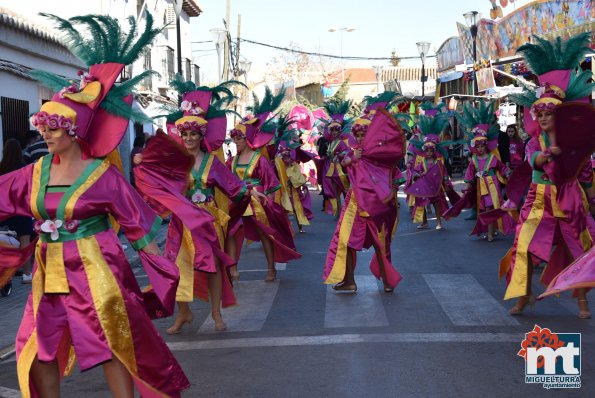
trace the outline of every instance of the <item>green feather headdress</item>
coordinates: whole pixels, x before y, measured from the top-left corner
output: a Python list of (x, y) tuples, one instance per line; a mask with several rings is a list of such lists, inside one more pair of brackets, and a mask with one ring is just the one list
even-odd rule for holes
[(480, 101), (478, 107), (474, 107), (470, 102), (464, 103), (462, 114), (456, 114), (456, 116), (459, 121), (465, 128), (465, 133), (468, 137), (473, 138), (472, 130), (479, 125), (488, 125), (489, 127), (487, 133), (488, 140), (496, 139), (499, 133), (499, 129), (495, 119), (495, 111), (496, 101)]
[(280, 106), (284, 99), (286, 91), (285, 87), (282, 88), (277, 95), (274, 95), (271, 89), (267, 86), (265, 89), (265, 93), (262, 100), (259, 100), (258, 96), (253, 92), (253, 105), (246, 108), (248, 111), (252, 112), (255, 116), (266, 120), (262, 120), (262, 124), (259, 129), (266, 132), (275, 132), (277, 129), (277, 121), (272, 118), (267, 117), (274, 112)]
[(574, 69), (583, 57), (591, 51), (589, 47), (591, 32), (585, 32), (563, 41), (561, 37), (557, 37), (553, 42), (535, 35), (533, 37), (537, 43), (527, 43), (519, 47), (516, 51), (522, 53), (528, 66), (537, 76), (555, 70), (565, 70)]
[[(519, 47), (516, 51), (522, 54), (528, 66), (539, 78), (541, 84), (549, 83), (560, 84), (555, 81), (549, 81), (554, 76), (541, 76), (549, 72), (574, 70), (585, 56), (592, 51), (590, 47), (591, 32), (585, 32), (563, 41), (559, 36), (553, 42), (534, 35), (535, 43), (527, 43)], [(592, 72), (579, 69), (576, 73), (570, 72), (570, 80), (567, 87), (561, 87), (565, 92), (565, 101), (572, 101), (581, 98), (588, 97), (595, 88), (595, 83), (589, 81), (592, 77)], [(523, 94), (510, 95), (511, 101), (529, 108), (538, 98), (537, 91), (525, 85)]]
[[(64, 43), (73, 54), (79, 58), (88, 66), (109, 63), (115, 63), (127, 65), (139, 58), (146, 46), (150, 45), (163, 28), (153, 28), (153, 17), (147, 12), (145, 30), (138, 36), (136, 20), (132, 17), (127, 18), (130, 26), (127, 33), (123, 32), (118, 21), (112, 17), (101, 15), (93, 15), (77, 16), (67, 20), (51, 14), (42, 13), (40, 14), (56, 22), (57, 28), (62, 34)], [(120, 84), (112, 86), (99, 106), (109, 113), (143, 123), (152, 121), (144, 113), (135, 111), (121, 99), (132, 93), (134, 87), (143, 80), (158, 73), (148, 70)], [(35, 70), (30, 72), (31, 77), (56, 93), (74, 82), (49, 72)], [(77, 29), (80, 25), (81, 30)]]

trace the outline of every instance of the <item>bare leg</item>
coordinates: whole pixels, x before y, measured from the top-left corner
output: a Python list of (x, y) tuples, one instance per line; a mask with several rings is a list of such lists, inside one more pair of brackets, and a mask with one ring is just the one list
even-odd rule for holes
[(174, 323), (171, 327), (166, 330), (166, 333), (171, 335), (174, 334), (179, 334), (184, 326), (186, 324), (190, 325), (194, 318), (192, 311), (190, 309), (188, 302), (182, 302), (178, 301), (178, 314)]
[[(225, 251), (230, 257), (236, 261), (238, 261), (238, 256), (237, 243), (234, 237), (228, 234), (226, 238), (225, 245)], [(234, 280), (236, 283), (239, 281), (240, 275), (236, 264), (230, 267), (230, 277), (233, 284)]]
[(222, 286), (221, 273), (223, 272), (220, 261), (216, 259), (216, 266), (217, 272), (209, 274), (208, 280), (210, 299), (211, 304), (212, 318), (215, 324), (215, 331), (223, 331), (227, 329), (227, 327), (222, 318), (221, 311)]
[(354, 256), (356, 255), (356, 251), (354, 249), (347, 247), (346, 264), (346, 268), (344, 277), (343, 281), (334, 286), (333, 285), (333, 289), (341, 291), (345, 290), (348, 291), (357, 291), (357, 288), (354, 277)]
[[(489, 242), (493, 241), (494, 237), (495, 227), (494, 223), (490, 223), (488, 226), (488, 235), (487, 239)], [(486, 208), (486, 212), (487, 211), (493, 210), (493, 206), (487, 206)]]
[(113, 397), (118, 398), (125, 398), (134, 397), (134, 390), (132, 378), (125, 366), (114, 356), (111, 361), (104, 364), (103, 369), (105, 377)]
[(582, 289), (577, 289), (577, 291), (579, 311), (578, 317), (581, 319), (590, 319), (591, 317), (591, 311), (589, 310), (588, 301), (586, 297), (587, 290), (584, 288), (580, 288)]
[(435, 212), (435, 213), (437, 220), (437, 229), (442, 229), (442, 220), (441, 215), (442, 217), (441, 210), (438, 204), (437, 203), (433, 205)]
[(30, 374), (31, 380), (41, 398), (60, 398), (60, 382), (59, 369), (57, 361), (50, 363), (39, 362), (37, 358), (35, 358), (32, 364)]
[(272, 243), (270, 240), (262, 230), (258, 229), (258, 233), (261, 241), (267, 262), (267, 270), (268, 268), (267, 276), (264, 282), (271, 282), (275, 281), (276, 277), (276, 272), (274, 260), (274, 248)]
[(394, 291), (394, 286), (390, 286), (387, 281), (386, 274), (385, 265), (384, 260), (385, 260), (380, 247), (379, 248), (375, 242), (373, 245), (375, 251), (375, 255), (377, 260), (378, 261), (384, 288), (385, 292), (389, 293)]

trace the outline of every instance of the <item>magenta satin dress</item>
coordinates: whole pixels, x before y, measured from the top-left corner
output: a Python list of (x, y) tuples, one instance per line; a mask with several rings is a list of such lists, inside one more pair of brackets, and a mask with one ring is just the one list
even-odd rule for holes
[[(117, 357), (129, 371), (140, 394), (144, 397), (180, 396), (180, 392), (191, 385), (150, 319), (172, 313), (179, 274), (176, 265), (162, 257), (138, 252), (153, 288), (150, 295), (142, 293), (116, 234), (109, 224), (108, 215), (116, 220), (131, 244), (138, 250), (150, 243), (162, 222), (118, 171), (105, 160), (97, 159), (85, 169), (77, 181), (71, 187), (47, 187), (52, 154), (34, 164), (0, 177), (0, 220), (14, 215), (35, 216), (38, 227), (43, 220), (61, 221), (63, 225), (55, 235), (41, 232), (36, 245), (32, 287), (16, 339), (17, 367), (22, 394), (38, 396), (28, 376), (35, 357), (44, 362), (58, 361), (61, 375), (69, 375), (76, 360), (81, 370), (86, 370)], [(0, 272), (19, 264), (3, 261)], [(0, 249), (0, 254), (6, 260), (11, 256)]]
[[(274, 248), (274, 261), (282, 263), (302, 257), (296, 249), (290, 222), (284, 208), (270, 198), (263, 204), (252, 196), (250, 203), (243, 216), (232, 216), (229, 223), (229, 233), (238, 236), (243, 224), (243, 237), (252, 241), (260, 241), (259, 229), (264, 232), (271, 241)], [(228, 162), (232, 172), (247, 184), (252, 186), (260, 192), (268, 195), (280, 189), (281, 185), (275, 174), (274, 168), (268, 160), (258, 152), (254, 152), (248, 164), (239, 164), (237, 155)]]
[[(440, 174), (436, 177), (442, 179), (442, 186), (437, 195), (432, 197), (425, 197), (415, 196), (412, 214), (414, 223), (423, 223), (423, 211), (425, 207), (431, 204), (438, 207), (440, 214), (444, 214), (448, 209), (448, 204), (446, 194), (446, 184), (448, 180), (448, 176), (447, 171), (444, 165), (444, 159), (441, 157), (433, 158), (437, 165), (438, 163)], [(432, 166), (424, 156), (421, 161), (414, 166), (413, 173), (419, 175), (419, 178), (434, 178), (427, 173)]]
[[(585, 194), (582, 187), (587, 187), (593, 185), (593, 172), (587, 161), (578, 178), (558, 187), (553, 184), (547, 172), (534, 166), (537, 155), (549, 148), (546, 135), (542, 134), (536, 138), (532, 138), (527, 145), (526, 152), (527, 158), (533, 169), (532, 181), (520, 214), (513, 245), (500, 264), (500, 275), (505, 276), (508, 283), (505, 299), (526, 295), (528, 286), (527, 267), (536, 265), (541, 261), (548, 263), (541, 277), (542, 284), (548, 285), (574, 259), (578, 258), (592, 247), (595, 236), (595, 224), (589, 212)], [(584, 281), (578, 279), (566, 286), (577, 285)], [(556, 167), (555, 158), (548, 167)], [(570, 259), (566, 256), (566, 252), (570, 254)]]
[[(390, 246), (397, 221), (397, 203), (396, 196), (390, 201), (383, 202), (390, 194), (392, 188), (396, 190), (404, 180), (400, 171), (373, 164), (372, 162), (361, 159), (346, 167), (351, 183), (351, 188), (347, 194), (345, 202), (332, 239), (330, 243), (323, 274), (323, 281), (328, 284), (335, 284), (341, 282), (345, 275), (347, 257), (349, 253), (348, 248), (358, 251), (375, 245), (379, 247), (385, 268), (387, 284), (395, 288), (402, 278), (392, 263)], [(379, 280), (382, 276), (380, 265), (375, 254), (370, 263), (371, 272)], [(353, 259), (354, 269), (356, 264), (356, 255)]]

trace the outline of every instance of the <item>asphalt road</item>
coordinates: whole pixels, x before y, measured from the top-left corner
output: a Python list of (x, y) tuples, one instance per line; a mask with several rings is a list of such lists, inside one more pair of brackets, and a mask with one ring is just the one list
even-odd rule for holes
[[(500, 237), (491, 243), (468, 235), (474, 225), (461, 217), (447, 223), (444, 230), (418, 230), (410, 222), (403, 198), (398, 231), (392, 246), (394, 263), (404, 278), (394, 293), (383, 293), (381, 284), (372, 278), (368, 266), (373, 251), (359, 253), (357, 272), (358, 294), (337, 294), (321, 282), (322, 268), (335, 223), (333, 218), (320, 212), (320, 198), (312, 191), (316, 219), (295, 240), (303, 258), (280, 268), (277, 283), (265, 284), (266, 264), (258, 242), (244, 249), (240, 264), (241, 280), (238, 290), (239, 306), (222, 312), (230, 330), (220, 333), (215, 332), (209, 319), (209, 305), (202, 302), (191, 303), (196, 321), (177, 336), (163, 335), (193, 384), (183, 396), (192, 397), (435, 397), (595, 396), (595, 343), (594, 320), (578, 320), (576, 303), (568, 296), (543, 300), (521, 317), (510, 317), (506, 311), (515, 303), (502, 301), (505, 284), (497, 279), (498, 261), (512, 243), (512, 237)], [(545, 389), (539, 384), (525, 384), (525, 361), (517, 355), (524, 337), (536, 324), (557, 333), (581, 333), (581, 389)], [(28, 288), (16, 282), (14, 295), (0, 299), (0, 348), (12, 344)], [(63, 381), (63, 397), (109, 397), (101, 369), (94, 369), (84, 373), (77, 372)], [(14, 355), (0, 362), (0, 396), (19, 397)], [(157, 326), (163, 333), (173, 319), (156, 321)], [(542, 291), (536, 272), (533, 290)]]

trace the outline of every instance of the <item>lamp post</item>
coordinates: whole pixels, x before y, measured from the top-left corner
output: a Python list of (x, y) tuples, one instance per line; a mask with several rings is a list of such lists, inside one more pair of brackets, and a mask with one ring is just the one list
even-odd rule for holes
[(342, 50), (343, 44), (342, 35), (344, 31), (348, 32), (352, 32), (356, 30), (356, 29), (352, 27), (336, 28), (332, 27), (327, 30), (330, 32), (336, 32), (338, 31), (340, 35), (340, 49), (341, 67), (342, 79), (341, 83), (345, 82), (344, 81), (344, 71), (343, 54)]
[(427, 80), (427, 76), (425, 74), (425, 63), (426, 57), (430, 47), (430, 42), (421, 41), (423, 42), (418, 42), (416, 43), (417, 47), (422, 63), (422, 71), (421, 75), (422, 89), (422, 100), (424, 96), (425, 98), (425, 81)]
[[(475, 68), (475, 64), (477, 61), (477, 49), (476, 40), (478, 28), (477, 26), (478, 14), (480, 14), (476, 11), (471, 11), (464, 14), (463, 15), (465, 19), (467, 25), (470, 29), (470, 31), (473, 41), (473, 68)], [(474, 95), (478, 93), (477, 80), (476, 76), (474, 76)]]
[(225, 43), (227, 33), (225, 29), (221, 28), (211, 28), (210, 32), (212, 36), (212, 40), (216, 47), (217, 54), (218, 60), (218, 83), (221, 83), (222, 79), (221, 60), (221, 44)]
[(382, 76), (383, 66), (373, 66), (373, 67), (375, 70), (376, 79), (377, 83), (377, 94), (380, 94), (381, 78)]
[(245, 89), (246, 93), (244, 99), (244, 109), (248, 101), (249, 90), (248, 85), (248, 72), (250, 71), (252, 62), (246, 59), (242, 59), (239, 63), (240, 67), (240, 71), (244, 76), (244, 80), (247, 88)]

